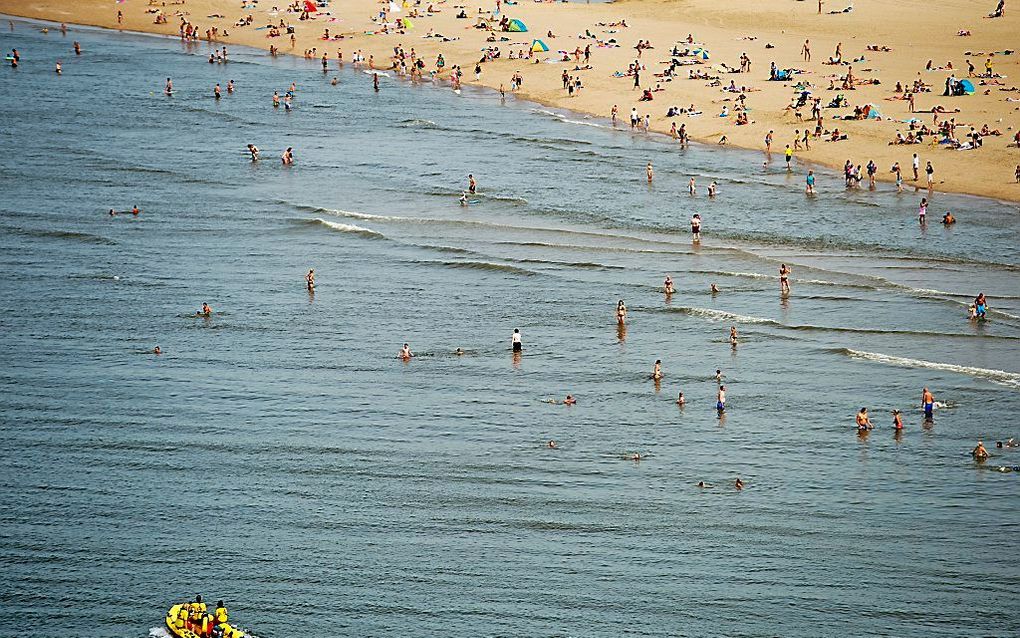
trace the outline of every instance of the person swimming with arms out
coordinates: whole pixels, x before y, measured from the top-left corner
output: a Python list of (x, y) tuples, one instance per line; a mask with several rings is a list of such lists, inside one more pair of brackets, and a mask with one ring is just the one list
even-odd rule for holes
[(406, 361), (410, 360), (414, 355), (411, 351), (408, 343), (404, 343), (399, 353), (398, 352), (398, 357)]
[(925, 416), (925, 420), (932, 420), (935, 400), (933, 395), (926, 386), (924, 387), (922, 392), (921, 403)]

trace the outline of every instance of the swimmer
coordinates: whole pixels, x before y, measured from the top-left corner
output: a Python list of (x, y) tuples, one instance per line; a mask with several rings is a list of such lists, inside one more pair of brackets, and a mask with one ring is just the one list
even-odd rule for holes
[(455, 350), (454, 354), (458, 356), (461, 356), (465, 354), (465, 351), (459, 347)]
[(652, 380), (658, 381), (663, 378), (663, 373), (661, 367), (661, 360), (657, 359), (654, 364), (652, 376)]
[(717, 369), (715, 375), (715, 379), (717, 383), (721, 383), (723, 376), (721, 369)]
[(864, 432), (870, 430), (874, 427), (869, 418), (866, 407), (862, 407), (856, 417), (856, 425), (859, 432)]
[(977, 446), (971, 451), (971, 455), (973, 456), (976, 461), (983, 461), (987, 459), (990, 455), (984, 446), (982, 441), (978, 441)]
[(108, 215), (111, 217), (116, 216), (117, 213), (116, 212), (112, 207), (109, 211)]
[(627, 309), (623, 300), (622, 299), (618, 301), (618, 305), (616, 310), (616, 314), (619, 324), (624, 324), (626, 320), (627, 313)]
[(554, 440), (550, 440), (549, 442), (548, 440), (547, 447), (550, 449), (557, 449), (557, 444)]
[(564, 399), (563, 404), (568, 406), (576, 404), (576, 400), (572, 395), (568, 394), (566, 398)]
[(925, 415), (925, 420), (931, 420), (933, 417), (933, 412), (935, 399), (933, 395), (926, 386), (922, 392), (921, 402)]
[(735, 326), (731, 326), (730, 330), (729, 341), (731, 345), (735, 347), (737, 344), (737, 331)]
[(894, 429), (898, 432), (903, 430), (903, 424), (901, 416), (901, 412), (898, 410), (892, 410), (893, 418), (893, 425)]
[(210, 317), (213, 312), (212, 308), (207, 304), (209, 303), (203, 302), (201, 310), (196, 312), (196, 316)]
[(277, 91), (274, 91), (272, 98), (272, 103), (273, 107), (279, 107), (280, 105), (280, 98)]
[(711, 282), (710, 287), (710, 291), (713, 295), (719, 293), (719, 289), (718, 289), (716, 284)]
[(258, 161), (259, 157), (259, 149), (251, 143), (247, 144), (247, 149), (250, 154), (251, 161)]
[(310, 269), (305, 277), (306, 281), (307, 289), (310, 291), (314, 291), (315, 287), (315, 280), (314, 269)]
[(737, 477), (735, 481), (734, 486), (736, 490), (742, 490), (744, 486), (744, 484), (740, 477)]
[(664, 293), (668, 296), (674, 294), (675, 290), (672, 278), (668, 273), (664, 280)]
[(689, 181), (688, 188), (690, 196), (695, 196), (697, 190), (695, 177), (691, 177)]
[(293, 165), (294, 163), (293, 151), (292, 147), (288, 147), (285, 151), (281, 156), (282, 164), (286, 166)]
[(718, 390), (717, 397), (717, 410), (721, 415), (725, 410), (726, 394), (726, 390), (724, 385), (720, 385)]
[(699, 488), (712, 488), (713, 486), (703, 481), (700, 481), (695, 485)]
[(164, 92), (168, 96), (173, 94), (173, 85), (172, 81), (169, 76), (166, 81)]
[(153, 354), (157, 355), (161, 355), (162, 351), (159, 345), (157, 345), (153, 350)]
[(779, 275), (781, 287), (781, 293), (786, 294), (790, 294), (789, 277), (792, 271), (784, 262), (779, 269)]
[(331, 85), (333, 86), (337, 86), (338, 82), (338, 78), (335, 76), (334, 76), (331, 81)]
[(62, 66), (60, 61), (56, 62), (55, 70), (56, 74), (60, 75), (61, 73), (62, 75)]
[(684, 396), (682, 392), (678, 392), (678, 399), (677, 397), (676, 403), (678, 406), (683, 407), (686, 403), (685, 397)]
[(462, 193), (459, 202), (461, 206), (466, 206), (468, 205), (468, 201), (467, 194), (464, 190)]
[(132, 209), (131, 211), (132, 215), (137, 216), (139, 215), (141, 211), (139, 209), (136, 204)]
[(411, 351), (408, 343), (404, 343), (398, 355), (398, 357), (406, 361), (415, 356)]
[(717, 193), (717, 183), (713, 180), (708, 187), (708, 198), (714, 198)]

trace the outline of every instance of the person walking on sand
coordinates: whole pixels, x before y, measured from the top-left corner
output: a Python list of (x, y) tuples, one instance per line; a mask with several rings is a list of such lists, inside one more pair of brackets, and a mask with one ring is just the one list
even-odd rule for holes
[(927, 180), (928, 190), (931, 191), (934, 185), (934, 169), (932, 165), (931, 161), (927, 161), (925, 169)]
[(802, 53), (804, 61), (811, 62), (811, 54), (810, 43), (808, 39), (806, 39), (802, 47)]

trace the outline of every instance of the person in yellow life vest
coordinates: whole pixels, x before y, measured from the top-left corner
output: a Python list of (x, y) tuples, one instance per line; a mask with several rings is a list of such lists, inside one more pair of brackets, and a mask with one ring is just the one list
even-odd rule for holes
[(190, 604), (190, 620), (197, 625), (200, 624), (202, 618), (205, 614), (207, 608), (205, 603), (202, 601), (202, 597), (200, 594), (196, 594), (196, 601)]
[(227, 610), (224, 605), (224, 602), (221, 600), (217, 602), (217, 606), (214, 612), (214, 616), (215, 624), (219, 625), (228, 622), (228, 614)]
[(180, 607), (178, 611), (177, 617), (175, 620), (175, 626), (179, 629), (183, 629), (188, 618), (189, 611), (188, 610), (189, 605), (185, 604)]

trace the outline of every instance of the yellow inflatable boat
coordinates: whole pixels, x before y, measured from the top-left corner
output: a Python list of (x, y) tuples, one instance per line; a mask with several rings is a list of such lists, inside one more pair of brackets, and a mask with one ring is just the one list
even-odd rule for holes
[(226, 622), (216, 623), (213, 615), (205, 612), (203, 603), (203, 609), (196, 609), (195, 603), (174, 604), (166, 614), (165, 622), (167, 629), (171, 636), (178, 638), (248, 638), (248, 634), (239, 628)]

